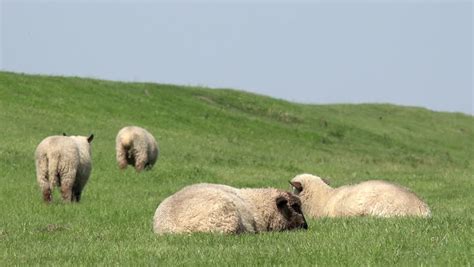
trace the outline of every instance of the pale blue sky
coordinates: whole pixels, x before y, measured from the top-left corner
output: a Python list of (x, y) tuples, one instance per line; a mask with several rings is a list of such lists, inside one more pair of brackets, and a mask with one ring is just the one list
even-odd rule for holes
[(457, 111), (473, 114), (473, 6), (472, 1), (382, 1), (320, 1), (314, 2), (224, 1), (181, 1), (177, 2), (127, 1), (24, 1), (0, 0), (1, 16), (0, 69), (19, 72), (81, 76), (130, 81), (144, 81), (241, 89), (303, 103), (342, 103), (381, 102), (424, 107), (442, 111)]

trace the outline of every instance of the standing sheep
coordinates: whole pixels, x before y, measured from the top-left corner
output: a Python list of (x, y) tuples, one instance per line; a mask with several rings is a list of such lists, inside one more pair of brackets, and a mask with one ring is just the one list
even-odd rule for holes
[(308, 174), (302, 174), (293, 178), (290, 183), (293, 187), (294, 191), (301, 199), (303, 206), (303, 211), (311, 217), (329, 217), (352, 216), (376, 216), (380, 217), (409, 216), (430, 217), (431, 213), (426, 203), (421, 200), (412, 192), (405, 188), (385, 181), (375, 180), (368, 181), (353, 185), (349, 185), (336, 188), (332, 188), (324, 180), (319, 177)]
[(236, 234), (246, 232), (256, 233), (266, 231), (276, 231), (289, 230), (297, 228), (308, 228), (300, 207), (301, 203), (298, 197), (292, 193), (270, 188), (260, 189), (239, 189), (224, 185), (212, 184), (195, 184), (184, 188), (166, 199), (159, 205), (155, 213), (153, 228), (154, 232), (159, 234), (168, 233), (213, 232)]
[(121, 129), (118, 133), (116, 139), (116, 158), (120, 169), (125, 169), (128, 164), (134, 166), (138, 173), (144, 169), (151, 169), (157, 160), (159, 152), (157, 143), (154, 137), (146, 130), (142, 128), (134, 126), (129, 126)]
[(44, 202), (51, 202), (51, 194), (55, 186), (59, 186), (61, 191), (62, 197), (65, 202), (75, 201), (79, 203), (82, 191), (89, 178), (92, 166), (91, 161), (91, 149), (90, 144), (95, 136), (91, 135), (89, 137), (83, 136), (51, 136), (43, 139), (37, 147), (35, 153), (35, 157), (37, 181), (42, 191)]

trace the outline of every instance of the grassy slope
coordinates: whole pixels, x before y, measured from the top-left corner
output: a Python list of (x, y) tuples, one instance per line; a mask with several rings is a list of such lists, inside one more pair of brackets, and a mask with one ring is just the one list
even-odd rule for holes
[[(462, 114), (433, 112), (426, 109), (388, 105), (300, 105), (243, 92), (139, 83), (124, 83), (74, 78), (34, 76), (0, 72), (0, 260), (0, 266), (17, 264), (165, 264), (205, 265), (212, 264), (318, 264), (322, 265), (401, 264), (473, 265), (473, 235), (474, 117)], [(432, 219), (396, 219), (388, 220), (368, 218), (310, 220), (310, 230), (306, 232), (269, 233), (254, 235), (227, 236), (206, 234), (156, 237), (151, 230), (151, 218), (159, 202), (185, 185), (201, 182), (215, 182), (241, 187), (272, 187), (288, 188), (287, 180), (302, 171), (331, 178), (335, 186), (374, 178), (390, 180), (413, 189), (429, 203), (434, 215)], [(55, 194), (55, 203), (49, 206), (43, 204), (36, 184), (33, 155), (35, 147), (45, 136), (63, 133), (87, 135), (92, 132), (96, 135), (93, 145), (93, 171), (80, 205), (62, 205)], [(116, 168), (114, 142), (117, 131), (125, 125), (140, 125), (150, 130), (160, 140), (161, 156), (153, 171), (137, 174), (131, 169), (121, 172)]]

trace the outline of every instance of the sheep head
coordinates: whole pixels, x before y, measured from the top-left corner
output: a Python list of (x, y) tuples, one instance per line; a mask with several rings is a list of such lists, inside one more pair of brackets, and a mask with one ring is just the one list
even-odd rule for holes
[(295, 195), (289, 192), (282, 191), (275, 199), (275, 204), (277, 208), (278, 214), (275, 219), (274, 224), (269, 226), (275, 230), (286, 230), (297, 229), (302, 228), (307, 230), (308, 226), (302, 211), (301, 206), (301, 202), (299, 198)]
[(311, 188), (312, 192), (313, 191), (317, 188), (330, 188), (330, 184), (329, 180), (316, 176), (309, 174), (301, 174), (296, 176), (291, 180), (289, 182), (291, 186), (292, 191), (299, 196), (306, 194), (303, 191), (307, 188)]

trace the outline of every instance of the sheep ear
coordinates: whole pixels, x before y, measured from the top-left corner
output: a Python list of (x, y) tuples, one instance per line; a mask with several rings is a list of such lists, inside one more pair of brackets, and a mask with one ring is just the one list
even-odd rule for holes
[(88, 143), (91, 143), (94, 137), (94, 136), (92, 133), (87, 139)]
[(282, 196), (278, 196), (280, 197), (277, 197), (275, 201), (276, 201), (276, 204), (279, 209), (286, 207), (286, 206), (288, 202), (288, 200)]
[(326, 179), (327, 178), (322, 178), (322, 180), (325, 184), (330, 185), (331, 184), (330, 180)]
[(289, 181), (289, 183), (293, 186), (294, 190), (298, 192), (298, 193), (304, 190), (303, 189), (303, 188), (301, 183), (299, 182), (295, 182)]
[(68, 136), (67, 135), (64, 131), (62, 135), (64, 136)]

